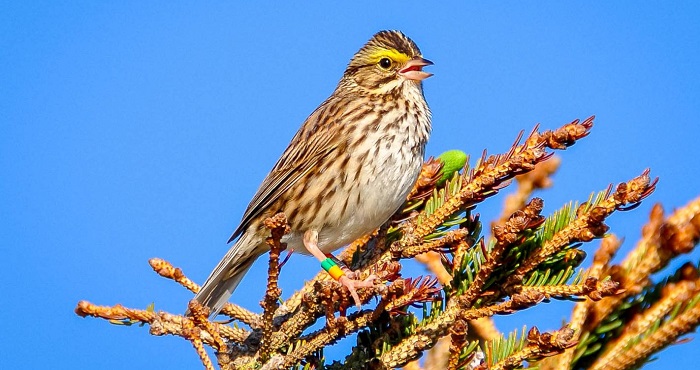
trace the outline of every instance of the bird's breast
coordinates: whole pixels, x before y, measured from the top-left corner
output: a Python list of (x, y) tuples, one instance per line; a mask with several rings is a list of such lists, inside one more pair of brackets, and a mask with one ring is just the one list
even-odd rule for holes
[(305, 252), (302, 241), (302, 235), (306, 230), (313, 229), (319, 232), (319, 247), (326, 253), (341, 247), (376, 229), (393, 215), (405, 201), (420, 172), (423, 161), (425, 147), (430, 131), (430, 117), (426, 106), (424, 112), (413, 109), (398, 109), (391, 112), (374, 112), (364, 115), (361, 122), (355, 122), (358, 126), (349, 132), (346, 149), (323, 161), (322, 171), (308, 188), (306, 196), (315, 193), (315, 211), (308, 214), (288, 237), (287, 242), (300, 252)]

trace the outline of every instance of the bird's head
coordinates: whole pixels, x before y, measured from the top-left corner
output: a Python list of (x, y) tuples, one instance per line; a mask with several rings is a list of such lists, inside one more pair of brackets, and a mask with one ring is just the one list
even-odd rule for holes
[(381, 31), (374, 35), (354, 56), (350, 62), (344, 74), (344, 78), (353, 82), (360, 88), (374, 94), (385, 94), (399, 89), (406, 84), (420, 86), (423, 80), (433, 75), (422, 70), (423, 66), (433, 65), (431, 61), (423, 58), (417, 45), (409, 38), (399, 31)]

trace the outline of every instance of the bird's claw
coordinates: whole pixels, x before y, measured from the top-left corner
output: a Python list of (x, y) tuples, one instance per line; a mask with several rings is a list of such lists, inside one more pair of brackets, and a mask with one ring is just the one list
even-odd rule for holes
[(353, 298), (355, 304), (358, 309), (361, 309), (361, 301), (358, 294), (356, 290), (358, 288), (368, 288), (374, 286), (374, 281), (377, 277), (373, 275), (368, 276), (365, 280), (356, 280), (351, 278), (346, 275), (342, 275), (338, 281), (342, 285), (347, 288)]

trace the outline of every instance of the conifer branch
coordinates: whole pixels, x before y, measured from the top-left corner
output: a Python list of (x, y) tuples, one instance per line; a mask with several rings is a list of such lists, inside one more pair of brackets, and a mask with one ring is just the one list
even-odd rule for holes
[(576, 242), (586, 242), (598, 237), (602, 237), (609, 227), (603, 223), (606, 218), (615, 211), (634, 207), (654, 191), (657, 180), (650, 180), (647, 169), (640, 176), (625, 183), (619, 184), (614, 192), (610, 194), (600, 203), (591, 207), (585, 204), (579, 207), (577, 218), (543, 245), (537, 252), (524, 261), (521, 265), (508, 280), (507, 286), (515, 285), (529, 272), (533, 270), (550, 256), (560, 251), (565, 247)]
[[(543, 200), (529, 197), (535, 189), (552, 186), (550, 176), (559, 164), (550, 150), (565, 149), (589, 134), (594, 118), (573, 121), (555, 130), (540, 132), (536, 129), (521, 142), (520, 136), (506, 154), (483, 156), (473, 166), (429, 158), (403, 208), (381, 227), (354, 242), (338, 257), (362, 279), (372, 274), (378, 278), (374, 286), (357, 290), (364, 309), (349, 313), (352, 303), (347, 291), (322, 271), (281, 303), (279, 254), (285, 247), (281, 241), (288, 229), (283, 214), (267, 219), (269, 255), (267, 288), (261, 304), (263, 313), (255, 313), (234, 304), (226, 304), (221, 312), (249, 329), (208, 320), (208, 310), (195, 301), (189, 302), (187, 315), (177, 315), (153, 309), (132, 309), (121, 306), (97, 306), (82, 300), (76, 308), (77, 315), (101, 318), (119, 325), (148, 325), (152, 335), (174, 335), (189, 340), (207, 370), (215, 367), (203, 346), (214, 348), (220, 369), (254, 368), (267, 369), (301, 369), (420, 368), (414, 360), (427, 353), (426, 367), (457, 369), (509, 369), (522, 367), (524, 363), (545, 369), (600, 368), (625, 368), (642, 364), (655, 352), (697, 327), (700, 322), (700, 280), (696, 269), (689, 265), (653, 286), (651, 275), (667, 265), (672, 259), (693, 249), (700, 239), (700, 197), (665, 219), (661, 206), (655, 206), (638, 244), (619, 266), (610, 264), (621, 243), (611, 235), (604, 239), (585, 273), (580, 267), (586, 255), (579, 246), (607, 233), (606, 218), (615, 211), (634, 208), (654, 190), (656, 183), (645, 171), (641, 176), (594, 196), (574, 210), (573, 202), (548, 217), (542, 217)], [(502, 336), (489, 320), (492, 316), (516, 313), (551, 298), (578, 299), (570, 324), (556, 332), (541, 334), (534, 326), (527, 335)], [(500, 220), (491, 223), (492, 239), (483, 236), (480, 218), (474, 208), (507, 186), (517, 177), (518, 189), (508, 201)], [(201, 288), (170, 263), (155, 258), (148, 261), (158, 274), (196, 293)], [(353, 333), (358, 339), (343, 363), (325, 361), (323, 349)], [(424, 262), (432, 276), (402, 276), (403, 263), (410, 258)]]

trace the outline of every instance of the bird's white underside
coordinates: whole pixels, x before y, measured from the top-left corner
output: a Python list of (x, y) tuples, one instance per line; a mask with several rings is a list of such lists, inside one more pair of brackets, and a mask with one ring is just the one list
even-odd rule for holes
[[(422, 110), (428, 114), (383, 115), (379, 123), (379, 127), (394, 128), (374, 130), (370, 133), (367, 141), (372, 147), (357, 150), (358, 154), (368, 150), (373, 154), (376, 146), (381, 149), (365, 160), (377, 163), (384, 163), (378, 173), (369, 173), (376, 166), (361, 164), (361, 181), (349, 187), (349, 199), (361, 201), (349, 203), (347, 211), (341, 214), (339, 210), (335, 212), (336, 218), (334, 224), (327, 224), (317, 230), (319, 234), (318, 246), (326, 254), (350, 243), (378, 227), (393, 215), (405, 201), (421, 170), (424, 154), (424, 141), (428, 139), (430, 128), (430, 115), (419, 85), (405, 80), (403, 90), (409, 100), (417, 103), (416, 109)], [(282, 238), (289, 246), (299, 253), (308, 254), (301, 239), (306, 230), (296, 230)], [(326, 207), (338, 209), (342, 206), (326, 200), (318, 214), (324, 214)], [(338, 176), (346, 176), (355, 169), (351, 168), (344, 175), (339, 173)], [(400, 159), (403, 155), (408, 161)], [(416, 152), (414, 147), (420, 147)]]

